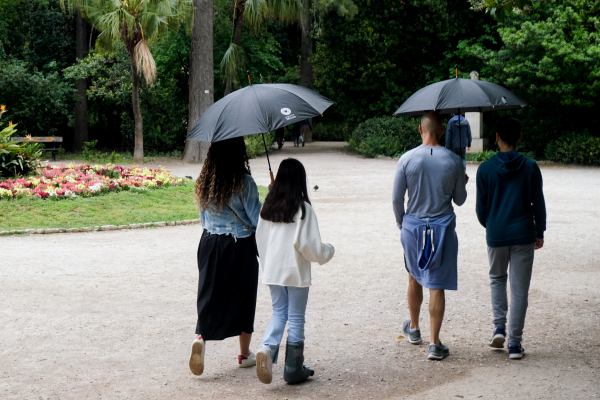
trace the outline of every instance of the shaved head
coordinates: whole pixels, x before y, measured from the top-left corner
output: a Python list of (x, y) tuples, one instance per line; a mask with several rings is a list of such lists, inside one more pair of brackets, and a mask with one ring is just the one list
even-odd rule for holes
[(421, 122), (421, 125), (423, 133), (436, 134), (441, 130), (442, 126), (440, 114), (434, 111), (430, 111), (423, 115)]

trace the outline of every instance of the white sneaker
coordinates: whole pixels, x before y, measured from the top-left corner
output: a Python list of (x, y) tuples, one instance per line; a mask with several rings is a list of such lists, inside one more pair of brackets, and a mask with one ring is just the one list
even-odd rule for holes
[(241, 368), (246, 368), (251, 367), (256, 365), (256, 354), (251, 351), (249, 356), (247, 357), (243, 355), (238, 355), (238, 367)]
[(265, 346), (260, 348), (256, 356), (256, 373), (259, 381), (266, 384), (270, 384), (272, 381), (272, 368), (273, 360), (272, 360), (270, 347)]
[(191, 372), (195, 375), (202, 375), (204, 368), (205, 344), (204, 339), (200, 335), (193, 341), (192, 346), (191, 353), (189, 361), (189, 365)]

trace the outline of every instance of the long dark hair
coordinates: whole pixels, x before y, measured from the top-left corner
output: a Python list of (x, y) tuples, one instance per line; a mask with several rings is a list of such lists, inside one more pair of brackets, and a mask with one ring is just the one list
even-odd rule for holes
[(244, 175), (250, 173), (250, 168), (244, 139), (241, 137), (211, 143), (207, 156), (200, 174), (196, 181), (195, 190), (195, 198), (201, 210), (206, 210), (208, 206), (212, 203), (216, 211), (222, 210), (229, 202), (234, 195), (243, 194)]
[(279, 167), (275, 181), (263, 204), (260, 215), (265, 220), (278, 223), (293, 223), (295, 215), (300, 207), (302, 211), (301, 219), (305, 218), (305, 202), (311, 204), (308, 196), (306, 172), (304, 167), (301, 162), (296, 159), (289, 158), (282, 161)]

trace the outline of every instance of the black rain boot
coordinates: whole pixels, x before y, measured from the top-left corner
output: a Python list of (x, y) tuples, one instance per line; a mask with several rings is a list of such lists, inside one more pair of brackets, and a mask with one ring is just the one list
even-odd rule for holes
[(303, 364), (304, 360), (304, 341), (298, 342), (288, 342), (286, 344), (286, 351), (284, 375), (284, 379), (287, 383), (294, 384), (300, 383), (306, 381), (308, 377), (314, 375), (314, 371), (309, 365)]

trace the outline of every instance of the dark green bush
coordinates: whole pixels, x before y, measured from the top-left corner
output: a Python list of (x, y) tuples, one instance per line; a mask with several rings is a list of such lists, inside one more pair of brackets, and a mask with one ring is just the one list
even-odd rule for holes
[(270, 149), (274, 141), (274, 132), (263, 135), (266, 143), (263, 143), (263, 138), (261, 134), (250, 135), (244, 137), (247, 150), (248, 157), (253, 158), (261, 156), (265, 154), (265, 144)]
[(313, 130), (313, 134), (312, 138), (316, 141), (348, 141), (352, 133), (350, 124), (346, 123), (332, 122), (321, 122), (314, 125)]
[(18, 61), (0, 67), (0, 104), (6, 104), (7, 112), (3, 119), (20, 123), (20, 135), (44, 136), (61, 135), (61, 131), (66, 125), (74, 103), (74, 94), (73, 83), (66, 81), (56, 72), (46, 73), (35, 71), (30, 71), (25, 63)]
[(419, 119), (407, 117), (395, 118), (372, 118), (360, 124), (354, 131), (349, 141), (350, 149), (357, 151), (369, 157), (374, 157), (378, 155), (391, 156), (398, 156), (406, 151), (419, 146), (422, 142), (419, 133)]
[(554, 141), (550, 142), (546, 148), (545, 155), (550, 160), (565, 163), (569, 163), (573, 162), (578, 163), (596, 165), (600, 165), (600, 137), (590, 135), (587, 131), (580, 133), (572, 133)]

